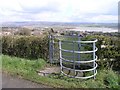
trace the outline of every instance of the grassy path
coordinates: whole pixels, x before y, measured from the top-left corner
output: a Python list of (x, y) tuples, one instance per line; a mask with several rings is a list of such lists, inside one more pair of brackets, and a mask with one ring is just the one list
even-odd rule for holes
[(60, 74), (53, 75), (49, 76), (39, 76), (37, 72), (35, 71), (38, 70), (42, 69), (47, 66), (45, 65), (47, 64), (43, 59), (33, 60), (24, 59), (15, 57), (11, 57), (6, 55), (2, 55), (2, 66), (3, 71), (4, 71), (12, 75), (19, 76), (25, 79), (38, 83), (43, 84), (47, 86), (55, 87), (58, 88), (56, 87), (63, 88), (61, 87), (68, 88), (117, 88), (119, 90), (120, 86), (120, 76), (115, 72), (111, 70), (104, 69), (98, 70), (98, 73), (95, 80), (94, 79), (82, 80), (71, 78), (66, 77)]

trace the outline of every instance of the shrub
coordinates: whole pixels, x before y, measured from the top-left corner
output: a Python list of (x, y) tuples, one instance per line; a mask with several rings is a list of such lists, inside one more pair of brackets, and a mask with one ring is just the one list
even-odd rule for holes
[(13, 36), (15, 37), (7, 36), (3, 36), (2, 41), (2, 53), (4, 54), (16, 56), (26, 58), (42, 58), (47, 59), (48, 57), (48, 40), (47, 36)]
[[(120, 57), (120, 39), (119, 41), (118, 37), (114, 36), (115, 37), (100, 35), (90, 35), (82, 39), (89, 40), (90, 40), (94, 38), (98, 39), (98, 43), (97, 41), (96, 45), (98, 49), (99, 50), (95, 53), (97, 54), (98, 58), (100, 61), (98, 63), (100, 67), (102, 67), (100, 66), (109, 68), (113, 67), (114, 69), (114, 66), (117, 70), (117, 67), (119, 71), (120, 67), (120, 59), (119, 61)], [(105, 48), (101, 48), (101, 45), (105, 45), (107, 47)]]

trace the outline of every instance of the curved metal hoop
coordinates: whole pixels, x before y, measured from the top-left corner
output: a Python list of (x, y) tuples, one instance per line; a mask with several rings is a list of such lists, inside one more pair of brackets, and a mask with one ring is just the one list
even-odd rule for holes
[[(70, 42), (71, 44), (71, 41), (67, 41), (63, 40), (65, 41), (61, 40), (59, 46), (60, 44), (60, 49), (59, 47), (60, 51), (60, 55), (61, 53), (60, 58), (61, 72), (62, 73), (67, 76), (70, 77), (78, 78), (82, 79), (86, 79), (94, 77), (94, 79), (97, 73), (97, 69), (96, 71), (98, 65), (97, 64), (96, 62), (98, 57), (95, 55), (95, 53), (98, 49), (99, 48), (95, 47), (95, 42), (97, 42), (97, 39), (93, 41), (72, 41), (72, 43), (93, 43), (93, 50), (91, 51), (78, 51), (72, 50), (62, 49), (61, 44), (63, 44), (65, 42)], [(62, 52), (66, 52), (76, 54), (80, 54), (93, 53), (93, 60), (81, 61), (71, 60), (67, 59), (64, 57), (62, 57)], [(74, 71), (74, 73), (79, 72), (81, 73), (82, 71), (82, 73), (87, 72), (93, 72), (93, 74), (88, 76), (83, 76), (85, 77), (81, 76), (77, 76), (76, 73), (73, 77), (73, 75), (69, 75), (65, 73), (63, 69), (70, 71)], [(86, 64), (87, 63), (93, 63), (93, 67), (92, 68), (86, 69), (80, 70), (82, 69), (76, 69), (75, 66), (77, 64)], [(71, 68), (64, 65), (64, 62), (68, 62), (73, 64), (74, 66), (74, 68)]]
[[(70, 77), (84, 79), (95, 78), (95, 77), (97, 73), (97, 66), (98, 66), (96, 62), (98, 58), (96, 54), (95, 54), (98, 49), (95, 45), (95, 43), (99, 40), (95, 39), (90, 41), (81, 41), (79, 37), (77, 36), (58, 36), (52, 35), (54, 36), (50, 37), (50, 45), (49, 45), (50, 50), (49, 54), (50, 52), (50, 62), (53, 63), (53, 61), (57, 61), (60, 62), (61, 69), (61, 73), (62, 73), (67, 76)], [(90, 59), (87, 58), (87, 61), (85, 58), (85, 62), (82, 57), (82, 60), (80, 55), (83, 55), (81, 54), (85, 55), (89, 54), (94, 57)], [(89, 73), (92, 75), (87, 74), (87, 76), (80, 76), (76, 74), (81, 73), (88, 73), (91, 72), (93, 73)], [(85, 45), (85, 47), (87, 46), (91, 48), (91, 50), (83, 49), (79, 49), (82, 47), (84, 48)], [(54, 55), (58, 54), (59, 52), (59, 56), (56, 58)], [(68, 73), (67, 73), (63, 70), (67, 70), (70, 72)], [(71, 71), (74, 71), (74, 75), (69, 75), (73, 72)], [(67, 45), (70, 46), (70, 49), (67, 49)], [(71, 41), (68, 39), (66, 38), (72, 38)], [(57, 47), (56, 49), (55, 45), (56, 43)], [(84, 69), (81, 68), (83, 65)], [(74, 45), (78, 44), (77, 45), (77, 46)], [(78, 38), (77, 40), (75, 39)], [(78, 48), (73, 48), (76, 47)], [(87, 68), (85, 67), (88, 66)], [(65, 48), (64, 46), (65, 44)], [(59, 46), (59, 50), (58, 48)], [(75, 56), (76, 55), (78, 56)], [(70, 66), (71, 65), (73, 66)]]
[(95, 64), (95, 68), (94, 66), (92, 69), (80, 70), (74, 69), (76, 70), (63, 66), (62, 64), (62, 67), (63, 69), (72, 70), (80, 72), (87, 72), (95, 70), (97, 67), (98, 66), (96, 62)]
[(97, 70), (94, 71), (96, 72), (92, 75), (83, 77), (73, 76), (67, 74), (62, 71), (60, 72), (63, 74), (69, 77), (81, 79), (88, 79), (96, 76), (97, 74)]
[[(74, 51), (74, 53), (91, 53), (95, 52), (99, 49), (96, 47), (94, 51)], [(61, 51), (68, 52), (69, 52), (73, 53), (73, 50), (69, 50), (61, 49)]]
[(62, 59), (62, 61), (73, 63), (73, 62), (78, 63), (89, 63), (94, 62), (98, 59), (97, 55), (96, 58), (94, 60), (84, 61), (77, 61), (69, 60), (64, 58), (60, 58)]

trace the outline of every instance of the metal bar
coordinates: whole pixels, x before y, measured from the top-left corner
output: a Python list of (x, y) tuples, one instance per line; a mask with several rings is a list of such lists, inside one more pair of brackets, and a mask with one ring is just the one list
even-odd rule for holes
[[(74, 62), (79, 64), (80, 63), (90, 63), (96, 61), (98, 57), (96, 56), (94, 60), (84, 61), (76, 61)], [(66, 62), (70, 62), (73, 63), (74, 61), (73, 60), (69, 60), (62, 57), (62, 60)]]
[(49, 58), (51, 65), (52, 63), (52, 56), (51, 47), (52, 49), (51, 40), (51, 35), (49, 35)]
[(61, 70), (62, 72), (62, 66), (63, 68), (62, 63), (62, 58), (61, 45), (61, 41), (59, 39), (59, 54), (60, 62)]
[(54, 39), (52, 35), (52, 57), (54, 61)]
[(72, 42), (70, 43), (74, 42), (79, 43), (77, 42), (84, 43), (91, 43), (99, 41), (96, 39), (92, 41), (76, 41), (64, 40), (60, 40), (63, 42), (70, 42), (68, 43)]
[(79, 70), (76, 69), (76, 70), (73, 68), (74, 69), (66, 67), (62, 65), (62, 68), (69, 70), (72, 70), (81, 72), (85, 72), (94, 71), (95, 70), (96, 72), (95, 68), (96, 69), (98, 65), (96, 64), (98, 63), (95, 63), (95, 67), (91, 68), (91, 69)]
[(66, 74), (62, 71), (63, 74), (69, 77), (81, 79), (88, 79), (93, 77), (96, 76), (97, 72), (97, 70), (94, 75), (83, 77), (77, 77), (76, 75), (76, 77), (68, 75), (69, 74)]
[(91, 43), (99, 41), (96, 39), (93, 41), (73, 41), (76, 42), (87, 43)]
[[(94, 51), (74, 51), (76, 53), (92, 53), (97, 51), (99, 49), (97, 48), (96, 47)], [(74, 52), (71, 50), (60, 49), (65, 52), (72, 52), (70, 53)]]
[[(95, 51), (95, 42), (93, 42), (93, 51)], [(93, 61), (95, 58), (95, 52), (93, 52)], [(93, 67), (95, 67), (95, 60), (93, 63)], [(94, 69), (93, 73), (95, 74), (96, 69)], [(95, 75), (94, 78), (95, 80)]]
[(51, 34), (51, 63), (53, 63), (53, 38)]
[(75, 51), (74, 53), (75, 47), (75, 43), (73, 41), (73, 62), (74, 60), (73, 65), (74, 73), (74, 77), (76, 75), (75, 66), (76, 66), (75, 63)]
[[(80, 42), (78, 42), (78, 51), (80, 51), (81, 46)], [(81, 41), (80, 34), (78, 36), (78, 41), (80, 41)], [(79, 62), (80, 60), (80, 54), (79, 52), (78, 56)], [(80, 63), (78, 63), (78, 67), (80, 68)]]

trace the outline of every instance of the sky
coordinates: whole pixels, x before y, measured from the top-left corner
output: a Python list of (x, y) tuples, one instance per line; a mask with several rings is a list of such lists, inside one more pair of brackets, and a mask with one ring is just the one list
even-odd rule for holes
[(118, 21), (118, 4), (119, 0), (0, 0), (0, 22), (15, 22), (32, 21), (41, 21), (58, 22), (83, 22), (100, 23), (117, 23)]

